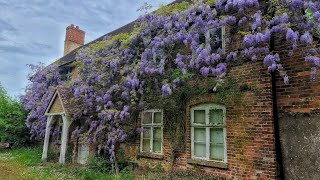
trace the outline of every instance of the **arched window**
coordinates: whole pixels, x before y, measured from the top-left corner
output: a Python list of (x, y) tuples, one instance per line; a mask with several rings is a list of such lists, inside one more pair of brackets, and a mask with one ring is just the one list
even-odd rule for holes
[(226, 126), (225, 122), (226, 116), (226, 110), (224, 106), (213, 104), (201, 104), (191, 108), (191, 155), (192, 159), (196, 159), (212, 161), (227, 162), (226, 139)]
[(163, 150), (162, 151), (163, 131), (163, 114), (162, 110), (158, 110), (154, 109), (153, 110), (149, 110), (141, 112), (141, 126), (144, 130), (141, 134), (140, 151), (143, 152), (148, 152), (153, 153), (162, 154)]

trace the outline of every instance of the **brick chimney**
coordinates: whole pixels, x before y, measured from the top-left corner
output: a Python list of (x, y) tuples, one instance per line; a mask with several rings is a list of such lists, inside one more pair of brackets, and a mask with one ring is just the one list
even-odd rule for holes
[(73, 50), (83, 45), (84, 45), (85, 33), (83, 30), (79, 29), (79, 26), (75, 26), (72, 24), (66, 28), (65, 44), (64, 47), (64, 55), (68, 54), (69, 53)]

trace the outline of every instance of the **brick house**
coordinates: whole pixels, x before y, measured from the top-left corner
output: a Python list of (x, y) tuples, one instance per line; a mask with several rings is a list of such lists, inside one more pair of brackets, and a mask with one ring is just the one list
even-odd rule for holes
[[(184, 148), (180, 149), (173, 146), (171, 137), (168, 133), (168, 127), (163, 122), (166, 113), (159, 109), (149, 109), (141, 113), (135, 125), (149, 130), (141, 133), (135, 142), (122, 143), (124, 153), (129, 160), (136, 161), (139, 165), (152, 167), (160, 164), (165, 170), (178, 169), (199, 171), (230, 179), (277, 179), (284, 176), (288, 179), (317, 179), (320, 175), (319, 166), (312, 166), (319, 163), (319, 134), (318, 129), (319, 125), (320, 89), (320, 80), (310, 81), (310, 65), (302, 61), (303, 53), (295, 53), (295, 56), (289, 57), (284, 54), (279, 54), (292, 80), (289, 85), (285, 85), (277, 74), (270, 74), (261, 61), (256, 62), (238, 61), (230, 66), (227, 77), (235, 82), (239, 90), (237, 97), (232, 96), (229, 102), (221, 102), (217, 94), (209, 91), (206, 95), (196, 96), (187, 102), (186, 111), (183, 122), (178, 129), (182, 131)], [(72, 147), (73, 162), (85, 163), (89, 155), (95, 153), (95, 147), (91, 145), (72, 144), (68, 143), (70, 132), (74, 129), (68, 116), (68, 100), (63, 98), (63, 88), (58, 87), (47, 109), (48, 122), (54, 119), (56, 115), (61, 115), (63, 122), (56, 120), (56, 124), (62, 129), (60, 158), (59, 162), (64, 163), (68, 147)], [(66, 80), (77, 79), (78, 70), (74, 63), (77, 51), (80, 47), (85, 47), (97, 41), (102, 41), (105, 35), (87, 44), (84, 44), (84, 31), (72, 25), (67, 27), (64, 56), (58, 60), (60, 64), (61, 72)], [(239, 40), (236, 35), (232, 35), (228, 26), (208, 33), (205, 37), (210, 39), (211, 34), (220, 36), (222, 40), (218, 45), (223, 47), (228, 51), (239, 49), (240, 43), (236, 41), (230, 45), (225, 45), (224, 41), (225, 37), (234, 36)], [(107, 34), (109, 36), (132, 31), (135, 22), (133, 22)], [(271, 43), (276, 51), (286, 49), (286, 45), (278, 38)], [(43, 159), (47, 159), (47, 150), (49, 146), (49, 135), (46, 135), (44, 148)], [(210, 78), (201, 84), (210, 88)], [(303, 47), (299, 47), (298, 51), (302, 51)]]

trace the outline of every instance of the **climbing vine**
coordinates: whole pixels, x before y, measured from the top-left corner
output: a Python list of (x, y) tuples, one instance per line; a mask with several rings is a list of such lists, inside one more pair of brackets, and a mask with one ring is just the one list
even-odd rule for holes
[[(128, 127), (133, 119), (131, 115), (149, 108), (163, 108), (165, 113), (169, 113), (167, 124), (173, 124), (183, 117), (184, 103), (180, 103), (197, 94), (205, 93), (209, 90), (195, 86), (190, 86), (190, 81), (200, 81), (210, 78), (215, 80), (211, 90), (219, 92), (219, 86), (221, 89), (228, 71), (228, 64), (235, 62), (239, 59), (255, 62), (261, 60), (270, 72), (278, 71), (285, 83), (289, 83), (289, 78), (281, 61), (281, 57), (270, 45), (273, 36), (277, 35), (284, 38), (289, 47), (288, 55), (292, 56), (297, 48), (301, 45), (308, 46), (304, 49), (305, 61), (310, 62), (312, 78), (315, 78), (320, 62), (317, 46), (320, 26), (320, 2), (315, 0), (272, 0), (268, 1), (248, 0), (216, 0), (196, 3), (191, 5), (186, 3), (174, 5), (176, 12), (171, 12), (169, 8), (164, 7), (157, 12), (142, 16), (138, 19), (134, 30), (130, 33), (125, 33), (110, 37), (106, 37), (101, 41), (84, 48), (77, 53), (77, 59), (80, 69), (79, 73), (80, 79), (72, 85), (74, 92), (74, 100), (83, 106), (75, 110), (73, 116), (74, 120), (85, 118), (88, 130), (80, 127), (73, 132), (74, 136), (81, 135), (81, 140), (90, 143), (96, 143), (100, 151), (109, 153), (111, 161), (116, 163), (116, 154), (120, 143), (126, 140), (130, 133), (137, 133), (128, 131)], [(206, 33), (211, 29), (225, 27), (226, 33), (224, 40), (225, 46), (214, 49), (203, 40)], [(242, 42), (238, 47), (231, 46), (240, 40)], [(227, 94), (219, 93), (222, 98), (227, 98)], [(235, 89), (229, 87), (230, 92), (236, 93)], [(39, 100), (43, 98), (45, 93), (41, 92)], [(43, 126), (35, 128), (42, 132)], [(50, 87), (59, 83), (53, 82)], [(34, 89), (29, 91), (38, 94)]]
[(31, 82), (26, 88), (25, 95), (21, 96), (20, 100), (24, 106), (24, 107), (29, 113), (27, 117), (26, 123), (28, 128), (30, 129), (31, 139), (39, 140), (44, 137), (46, 128), (46, 118), (44, 114), (47, 107), (53, 95), (54, 89), (57, 85), (63, 84), (59, 71), (58, 65), (54, 64), (46, 67), (42, 64), (36, 65), (29, 65), (32, 71), (29, 75), (29, 81)]

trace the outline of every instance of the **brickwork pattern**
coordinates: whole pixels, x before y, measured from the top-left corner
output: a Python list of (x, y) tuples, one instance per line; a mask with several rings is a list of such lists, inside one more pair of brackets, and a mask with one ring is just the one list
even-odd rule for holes
[(228, 76), (236, 79), (237, 83), (249, 86), (251, 90), (240, 93), (243, 97), (243, 102), (239, 103), (235, 103), (224, 104), (227, 110), (226, 116), (227, 134), (227, 168), (223, 168), (202, 166), (188, 162), (191, 158), (191, 143), (190, 112), (190, 108), (195, 105), (205, 103), (216, 103), (217, 99), (214, 93), (193, 98), (188, 104), (186, 108), (186, 117), (185, 122), (186, 130), (185, 134), (186, 144), (186, 151), (178, 153), (178, 158), (173, 160), (173, 150), (169, 142), (169, 136), (164, 126), (163, 143), (163, 154), (161, 158), (156, 158), (140, 156), (138, 161), (141, 166), (155, 167), (158, 163), (162, 164), (165, 170), (175, 169), (179, 169), (199, 171), (211, 174), (228, 179), (275, 179), (276, 175), (276, 167), (272, 109), (271, 84), (271, 78), (266, 69), (261, 63), (254, 63), (248, 62), (231, 68)]
[(83, 31), (77, 26), (75, 27), (73, 24), (69, 26), (66, 29), (65, 43), (64, 48), (64, 55), (68, 54), (69, 53), (75, 49), (83, 45), (84, 45), (85, 36), (85, 32)]
[(310, 76), (310, 72), (311, 64), (305, 61), (303, 55), (304, 46), (299, 45), (299, 49), (295, 50), (293, 56), (288, 56), (288, 51), (285, 51), (291, 46), (284, 42), (284, 40), (279, 38), (279, 39), (276, 43), (276, 50), (281, 52), (280, 53), (281, 60), (288, 75), (290, 79), (290, 83), (287, 85), (283, 83), (282, 79), (278, 75), (277, 84), (277, 92), (279, 112), (282, 113), (308, 113), (312, 112), (319, 111), (320, 107), (320, 83), (319, 76), (316, 80), (311, 80)]

